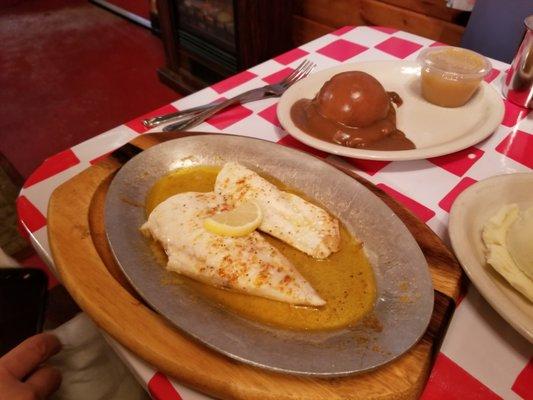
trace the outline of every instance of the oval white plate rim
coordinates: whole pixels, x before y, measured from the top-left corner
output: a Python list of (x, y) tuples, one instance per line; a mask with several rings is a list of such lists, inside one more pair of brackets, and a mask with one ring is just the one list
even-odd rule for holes
[[(461, 224), (469, 204), (480, 196), (473, 195), (476, 191), (488, 186), (492, 186), (495, 182), (531, 177), (533, 181), (533, 172), (522, 172), (497, 175), (482, 180), (472, 185), (463, 191), (455, 200), (450, 211), (449, 218), (449, 226), (448, 230), (451, 244), (456, 256), (468, 277), (483, 297), (494, 309), (497, 313), (517, 331), (533, 344), (533, 326), (528, 326), (523, 318), (524, 312), (516, 307), (510, 299), (504, 294), (500, 293), (502, 290), (498, 287), (490, 276), (483, 269), (486, 267), (479, 262), (467, 262), (471, 255), (465, 248), (463, 244), (456, 240), (463, 230)], [(515, 291), (509, 286), (508, 291)]]
[(284, 130), (296, 139), (309, 146), (327, 153), (355, 158), (380, 161), (404, 161), (425, 159), (450, 154), (462, 150), (478, 143), (492, 134), (502, 122), (505, 110), (503, 100), (494, 87), (484, 81), (481, 82), (485, 89), (484, 93), (488, 93), (487, 98), (497, 108), (496, 113), (491, 113), (491, 117), (484, 122), (482, 129), (478, 129), (475, 134), (460, 137), (452, 141), (434, 146), (418, 149), (393, 151), (369, 150), (345, 147), (315, 138), (296, 127), (290, 117), (290, 109), (293, 103), (288, 100), (289, 95), (303, 86), (316, 74), (323, 74), (331, 77), (333, 74), (356, 69), (361, 66), (384, 65), (412, 67), (419, 66), (415, 61), (400, 61), (382, 60), (380, 61), (370, 61), (340, 65), (319, 71), (297, 82), (284, 92), (279, 101), (277, 109), (277, 117)]

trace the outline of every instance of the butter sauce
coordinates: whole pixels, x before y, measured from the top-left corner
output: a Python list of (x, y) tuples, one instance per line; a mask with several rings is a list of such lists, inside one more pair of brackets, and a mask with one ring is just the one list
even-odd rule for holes
[[(317, 260), (268, 235), (263, 233), (264, 237), (293, 263), (326, 302), (325, 306), (318, 308), (296, 306), (259, 297), (233, 292), (201, 283), (175, 273), (167, 284), (184, 284), (192, 288), (202, 295), (225, 309), (252, 320), (285, 329), (300, 330), (325, 330), (338, 329), (356, 324), (372, 310), (376, 294), (376, 288), (372, 268), (366, 257), (361, 244), (350, 235), (346, 228), (341, 226), (341, 242), (340, 251), (323, 260)], [(212, 191), (220, 167), (201, 166), (176, 170), (161, 178), (151, 190), (146, 200), (146, 211), (147, 215), (161, 202), (173, 195), (189, 191), (204, 192)], [(165, 256), (161, 247), (152, 244), (158, 262), (165, 264)], [(281, 189), (289, 191), (303, 197), (301, 193), (293, 192), (275, 179), (267, 178)]]

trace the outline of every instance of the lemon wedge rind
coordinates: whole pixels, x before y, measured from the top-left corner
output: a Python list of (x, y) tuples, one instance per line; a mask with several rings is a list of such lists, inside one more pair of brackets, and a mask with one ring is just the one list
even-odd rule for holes
[(212, 216), (204, 220), (204, 228), (208, 231), (215, 234), (223, 236), (239, 237), (248, 235), (257, 229), (261, 223), (263, 216), (261, 209), (258, 204), (252, 201), (249, 201), (242, 204), (232, 210), (219, 213)]

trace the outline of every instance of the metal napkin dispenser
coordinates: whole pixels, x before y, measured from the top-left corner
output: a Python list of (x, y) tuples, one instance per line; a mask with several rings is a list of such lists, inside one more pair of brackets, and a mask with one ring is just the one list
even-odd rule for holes
[(526, 32), (521, 45), (505, 78), (502, 91), (505, 97), (510, 101), (522, 107), (533, 108), (533, 14), (525, 19)]

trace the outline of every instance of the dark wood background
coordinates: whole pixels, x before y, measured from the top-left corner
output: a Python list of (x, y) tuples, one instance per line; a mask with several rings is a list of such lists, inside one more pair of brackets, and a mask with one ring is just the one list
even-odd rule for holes
[(422, 36), (451, 45), (458, 45), (468, 18), (468, 13), (448, 8), (445, 0), (299, 0), (294, 0), (292, 36), (295, 47), (346, 25), (375, 25), (391, 27)]

